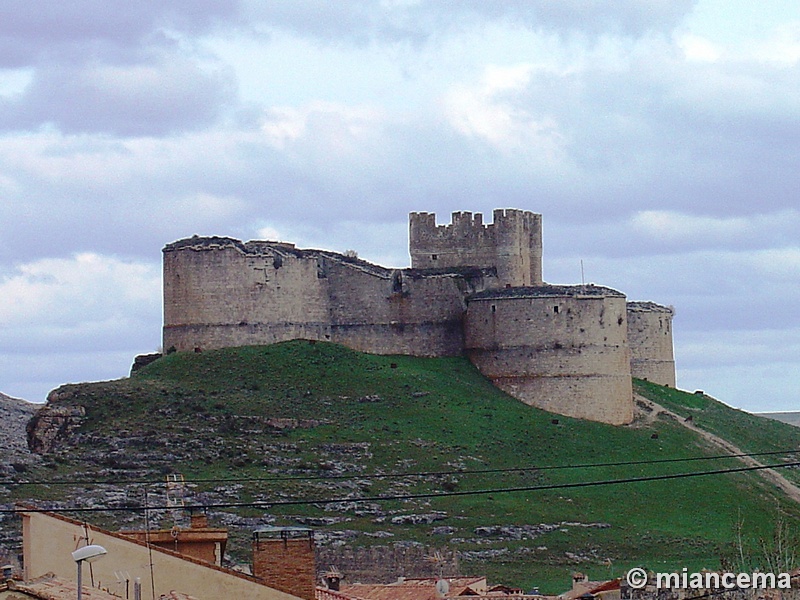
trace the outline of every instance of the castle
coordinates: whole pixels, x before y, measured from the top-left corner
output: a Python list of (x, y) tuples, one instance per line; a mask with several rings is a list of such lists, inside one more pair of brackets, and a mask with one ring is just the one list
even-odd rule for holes
[(298, 248), (289, 243), (266, 241), (243, 242), (227, 237), (194, 237), (173, 242), (164, 248), (164, 347), (180, 351), (272, 343), (295, 339), (326, 340), (368, 353), (425, 356), (465, 355), (498, 387), (528, 404), (559, 414), (614, 424), (627, 424), (633, 419), (632, 376), (675, 387), (675, 372), (672, 338), (672, 309), (650, 302), (630, 302), (617, 290), (594, 285), (548, 285), (542, 281), (542, 215), (514, 209), (494, 210), (492, 224), (484, 224), (481, 213), (455, 212), (450, 225), (437, 225), (434, 213), (410, 213), (410, 239), (411, 269), (388, 269), (343, 253)]

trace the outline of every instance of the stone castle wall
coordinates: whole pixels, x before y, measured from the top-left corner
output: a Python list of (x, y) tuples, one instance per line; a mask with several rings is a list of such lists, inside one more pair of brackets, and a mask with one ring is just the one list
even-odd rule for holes
[(334, 252), (298, 249), (291, 244), (213, 237), (184, 239), (164, 247), (164, 317), (163, 348), (181, 351), (262, 344), (298, 339), (330, 341), (369, 353), (426, 356), (451, 356), (466, 353), (476, 366), (499, 387), (528, 404), (561, 414), (616, 424), (631, 422), (633, 408), (631, 375), (675, 386), (670, 309), (651, 303), (630, 303), (627, 308), (623, 293), (597, 286), (554, 286), (541, 283), (541, 215), (512, 209), (494, 211), (494, 224), (484, 225), (480, 214), (454, 213), (452, 225), (437, 226), (434, 214), (413, 212), (410, 218), (412, 268), (392, 270)]
[(409, 244), (413, 269), (470, 267), (495, 268), (500, 286), (526, 286), (542, 284), (542, 236), (541, 215), (526, 211), (510, 209), (498, 209), (493, 212), (494, 224), (483, 225), (483, 215), (466, 212), (452, 213), (452, 224), (437, 226), (435, 213), (411, 213), (409, 220), (410, 239)]
[(385, 269), (359, 260), (321, 251), (299, 250), (287, 244), (256, 242), (243, 243), (229, 238), (191, 238), (167, 246), (164, 251), (164, 319), (163, 346), (181, 351), (258, 344), (268, 344), (295, 339), (323, 340), (342, 344), (357, 350), (381, 354), (402, 354), (422, 356), (453, 356), (463, 353), (463, 314), (465, 310), (465, 295), (494, 284), (494, 273), (478, 269), (463, 270), (458, 274)]
[(542, 286), (538, 287), (489, 291), (469, 298), (466, 323), (466, 351), (473, 363), (501, 389), (531, 405), (556, 413), (615, 424), (629, 423), (633, 417), (630, 356), (626, 340), (626, 304), (624, 295), (611, 289), (594, 286)]
[(266, 344), (300, 338), (322, 340), (331, 338), (327, 291), (318, 272), (317, 260), (302, 253), (287, 245), (280, 246), (241, 242), (227, 238), (192, 238), (167, 246), (164, 251), (164, 320), (163, 343), (165, 349), (190, 350), (198, 347), (205, 349), (254, 344)]
[(650, 302), (629, 302), (627, 310), (628, 325), (627, 329), (628, 343), (631, 349), (631, 373), (633, 377), (676, 388), (676, 375), (673, 346), (672, 325), (673, 309)]
[(482, 289), (484, 278), (478, 271), (471, 279), (434, 274), (424, 275), (405, 270), (395, 270), (385, 278), (354, 269), (348, 264), (328, 260), (328, 280), (330, 300), (331, 340), (357, 350), (379, 354), (399, 354), (421, 356), (456, 356), (463, 352), (463, 329), (461, 323), (465, 307), (463, 286), (476, 285)]

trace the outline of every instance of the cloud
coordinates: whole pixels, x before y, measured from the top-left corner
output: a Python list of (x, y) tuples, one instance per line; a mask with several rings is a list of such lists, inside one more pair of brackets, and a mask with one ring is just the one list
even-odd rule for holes
[[(170, 3), (75, 0), (43, 11), (35, 4), (11, 0), (0, 5), (0, 270), (6, 273), (0, 289), (23, 306), (2, 325), (22, 345), (5, 356), (19, 355), (17, 372), (37, 377), (37, 353), (45, 353), (84, 376), (82, 362), (104, 364), (104, 374), (124, 370), (132, 353), (156, 346), (161, 319), (147, 300), (130, 296), (125, 281), (154, 282), (163, 244), (193, 234), (279, 237), (302, 246), (349, 250), (382, 264), (407, 265), (407, 213), (412, 210), (436, 211), (444, 222), (451, 211), (519, 207), (544, 214), (545, 278), (555, 282), (578, 283), (582, 258), (588, 279), (620, 289), (632, 297), (677, 305), (676, 340), (689, 345), (721, 335), (730, 352), (715, 343), (689, 351), (681, 372), (715, 372), (699, 358), (719, 356), (721, 374), (746, 353), (746, 344), (733, 346), (734, 338), (799, 327), (788, 299), (798, 294), (797, 203), (800, 120), (797, 19), (786, 10), (755, 9), (744, 1), (754, 22), (716, 3), (682, 1), (516, 0), (442, 2), (429, 0), (277, 1), (178, 0)], [(772, 361), (776, 358), (759, 350), (753, 360)], [(147, 275), (130, 271), (134, 265), (149, 265)], [(779, 336), (775, 346), (795, 349)], [(115, 368), (100, 359), (115, 354)], [(147, 315), (135, 316), (135, 306), (146, 307)], [(103, 295), (121, 299), (94, 304)]]
[(456, 131), (466, 136), (477, 136), (504, 153), (513, 154), (522, 151), (550, 162), (556, 162), (563, 155), (564, 140), (554, 119), (547, 116), (538, 119), (519, 103), (506, 99), (528, 86), (531, 77), (532, 65), (523, 64), (507, 67), (488, 66), (479, 86), (475, 88), (460, 86), (448, 93), (443, 101), (446, 117)]
[(612, 31), (617, 34), (637, 36), (652, 30), (670, 30), (688, 13), (694, 2), (690, 0), (652, 0), (646, 3), (635, 0), (622, 0), (612, 3), (581, 0), (562, 0), (555, 2), (544, 0), (461, 0), (457, 2), (441, 2), (437, 0), (364, 0), (331, 3), (324, 0), (296, 0), (290, 3), (277, 1), (265, 2), (250, 0), (244, 3), (243, 17), (246, 22), (259, 22), (262, 26), (278, 28), (327, 41), (345, 41), (362, 44), (378, 41), (409, 41), (419, 44), (443, 33), (489, 22), (516, 23), (530, 28), (564, 32), (578, 31), (588, 35), (597, 36)]
[(304, 106), (296, 107), (271, 107), (266, 111), (261, 126), (267, 142), (277, 148), (295, 156), (317, 154), (326, 156), (325, 164), (343, 158), (354, 161), (365, 157), (364, 147), (369, 147), (379, 135), (385, 119), (383, 112), (376, 107), (362, 106), (350, 106), (329, 102), (316, 101)]
[(223, 22), (236, 19), (236, 3), (225, 0), (175, 0), (168, 3), (151, 0), (128, 2), (121, 0), (74, 0), (49, 4), (44, 11), (41, 5), (23, 0), (5, 0), (0, 5), (0, 67), (17, 68), (35, 64), (85, 62), (86, 55), (116, 60), (129, 59), (138, 54), (145, 45), (168, 45), (172, 43), (164, 33), (170, 31), (197, 33), (211, 29)]
[(0, 279), (0, 296), (4, 300), (0, 308), (0, 325), (5, 333), (0, 346), (6, 352), (16, 349), (23, 351), (34, 349), (45, 352), (49, 349), (57, 350), (66, 343), (85, 348), (94, 346), (105, 336), (109, 336), (105, 344), (130, 343), (118, 334), (120, 329), (131, 330), (131, 326), (159, 315), (160, 297), (160, 270), (153, 265), (125, 261), (92, 253), (81, 253), (67, 259), (59, 258), (42, 259), (21, 265)]
[(647, 240), (650, 247), (662, 252), (666, 249), (737, 248), (756, 248), (773, 247), (782, 243), (791, 243), (800, 224), (800, 212), (792, 208), (772, 213), (720, 217), (688, 214), (667, 210), (651, 210), (638, 212), (629, 220), (631, 234), (639, 237), (642, 241)]
[(134, 354), (154, 351), (159, 344), (161, 313), (160, 291), (161, 285), (160, 268), (152, 264), (128, 261), (92, 253), (81, 253), (68, 258), (48, 258), (22, 264), (0, 277), (0, 355), (2, 359), (0, 382), (14, 395), (37, 401), (43, 400), (48, 390), (66, 381), (125, 376)]
[(0, 129), (13, 130), (34, 129), (42, 125), (50, 125), (65, 133), (96, 132), (124, 136), (163, 135), (172, 132), (198, 129), (210, 125), (220, 117), (223, 109), (231, 103), (235, 94), (235, 85), (230, 73), (222, 69), (211, 71), (200, 68), (196, 63), (173, 55), (163, 55), (145, 63), (119, 65), (92, 63), (71, 67), (60, 65), (37, 70), (30, 84), (22, 94), (1, 101)]
[(751, 410), (797, 410), (797, 383), (795, 375), (800, 367), (800, 343), (800, 327), (774, 328), (751, 331), (714, 331), (713, 335), (700, 331), (681, 332), (677, 328), (675, 341), (677, 350), (678, 384), (684, 389), (700, 389), (733, 405)]
[(687, 60), (691, 61), (708, 62), (715, 62), (721, 58), (723, 50), (712, 42), (700, 36), (687, 34), (677, 37), (676, 43), (682, 50)]

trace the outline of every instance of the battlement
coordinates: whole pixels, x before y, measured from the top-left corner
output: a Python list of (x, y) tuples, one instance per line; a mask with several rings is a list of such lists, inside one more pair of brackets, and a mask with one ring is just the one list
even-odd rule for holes
[(542, 284), (542, 256), (541, 215), (532, 212), (515, 209), (495, 209), (493, 213), (493, 224), (484, 224), (482, 214), (463, 211), (452, 213), (451, 224), (437, 225), (435, 213), (419, 212), (411, 213), (409, 218), (412, 267), (417, 269), (473, 267), (496, 270), (499, 285), (525, 286)]
[(483, 224), (483, 213), (473, 213), (469, 211), (459, 211), (451, 213), (451, 224), (437, 225), (435, 213), (423, 212), (412, 212), (409, 216), (411, 229), (416, 231), (421, 235), (429, 235), (434, 234), (442, 237), (446, 237), (472, 230), (478, 235), (487, 232), (491, 235), (497, 229), (511, 229), (520, 225), (534, 228), (541, 225), (541, 215), (533, 212), (516, 209), (494, 209), (493, 214), (493, 223)]

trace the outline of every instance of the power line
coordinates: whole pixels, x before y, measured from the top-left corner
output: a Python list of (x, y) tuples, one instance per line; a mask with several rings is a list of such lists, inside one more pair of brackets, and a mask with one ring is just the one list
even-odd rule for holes
[[(498, 488), (444, 492), (427, 492), (354, 498), (348, 497), (268, 501), (214, 503), (194, 506), (199, 509), (246, 508), (266, 508), (280, 506), (295, 506), (317, 504), (333, 504), (343, 502), (375, 502), (440, 498), (508, 493), (544, 491), (659, 481), (772, 469), (800, 466), (800, 461), (776, 465), (762, 465), (716, 470), (636, 477), (607, 480)], [(30, 512), (78, 512), (82, 513), (95, 512), (141, 512), (147, 510), (168, 510), (169, 506), (134, 507), (128, 506), (63, 508), (51, 509), (38, 508), (30, 509), (0, 509), (0, 514), (12, 514)]]
[[(444, 471), (427, 471), (379, 474), (311, 475), (225, 478), (185, 478), (185, 483), (230, 483), (253, 482), (282, 482), (320, 480), (387, 479), (414, 477), (434, 477), (439, 476), (508, 473), (518, 472), (628, 466), (701, 461), (763, 456), (793, 454), (800, 452), (796, 449), (752, 453), (729, 454), (695, 457), (609, 462), (603, 463), (588, 463), (565, 465), (526, 466), (482, 469), (456, 469)], [(162, 485), (164, 480), (143, 479), (115, 480), (34, 480), (14, 482), (4, 482), (3, 485), (27, 486), (32, 485), (45, 485), (62, 486), (141, 484)]]

